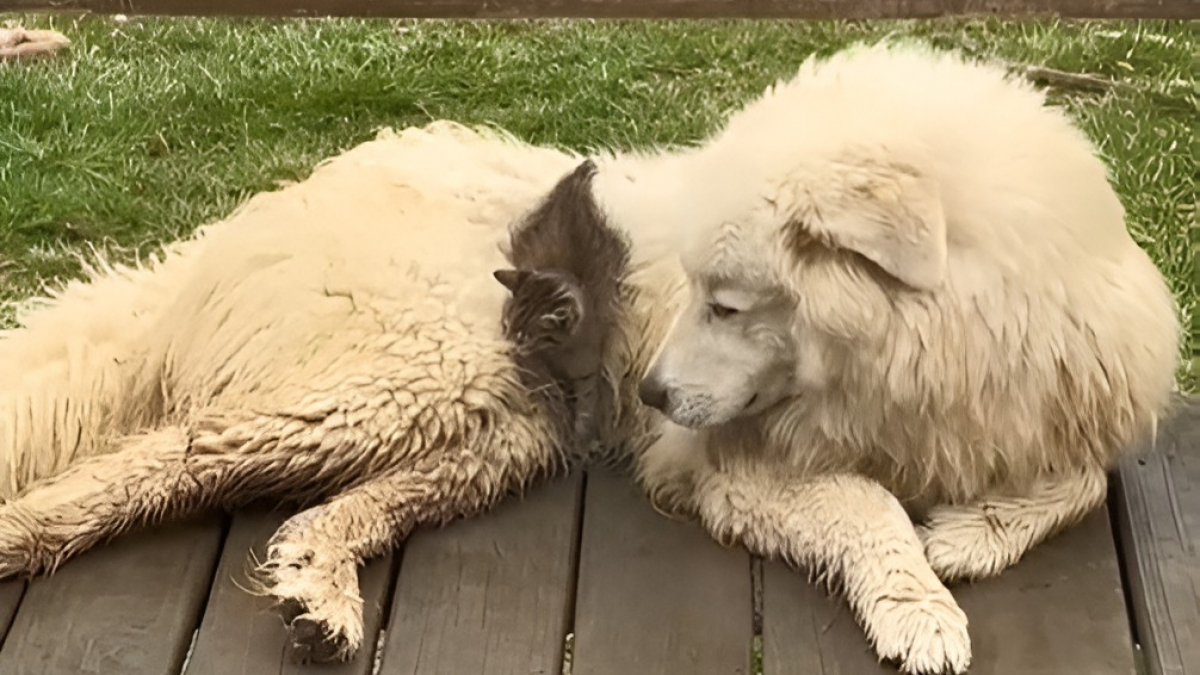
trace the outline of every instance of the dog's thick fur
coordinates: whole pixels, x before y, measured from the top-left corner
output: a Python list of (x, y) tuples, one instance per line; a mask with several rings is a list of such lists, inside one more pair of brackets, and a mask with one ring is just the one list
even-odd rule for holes
[[(0, 506), (0, 574), (43, 571), (129, 526), (201, 507), (263, 497), (321, 503), (290, 519), (273, 538), (263, 570), (265, 591), (279, 600), (293, 630), (320, 658), (349, 655), (362, 641), (356, 567), (418, 526), (476, 512), (556, 466), (585, 424), (565, 425), (561, 416), (594, 410), (599, 445), (629, 452), (637, 478), (659, 506), (698, 518), (716, 537), (825, 572), (840, 581), (880, 655), (913, 672), (964, 671), (971, 657), (966, 618), (939, 579), (993, 574), (1098, 503), (1116, 451), (1153, 427), (1171, 387), (1177, 325), (1162, 279), (1124, 232), (1120, 207), (1086, 141), (1035, 93), (994, 69), (916, 50), (873, 48), (805, 64), (799, 76), (736, 114), (724, 131), (697, 149), (598, 158), (593, 169), (572, 156), (443, 123), (365, 144), (322, 166), (305, 182), (259, 198), (146, 269), (108, 269), (67, 288), (0, 344), (0, 488), (16, 498)], [(611, 263), (587, 268), (520, 233), (601, 232), (617, 229)], [(595, 397), (574, 394), (574, 380), (595, 382)], [(901, 503), (928, 519), (919, 536)], [(636, 403), (639, 394), (681, 424)]]
[(929, 562), (942, 579), (977, 578), (997, 573), (1018, 560), (1028, 549), (1094, 509), (1106, 495), (1106, 477), (1120, 451), (1151, 434), (1169, 405), (1178, 346), (1177, 311), (1163, 278), (1126, 230), (1122, 208), (1092, 147), (1061, 112), (1045, 105), (1042, 95), (998, 69), (966, 64), (954, 56), (876, 48), (806, 63), (799, 76), (744, 109), (689, 165), (695, 184), (724, 187), (704, 208), (683, 208), (675, 218), (690, 227), (683, 261), (693, 292), (642, 387), (642, 397), (685, 426), (711, 429), (712, 460), (695, 478), (763, 464), (792, 467), (801, 476), (858, 475), (877, 480), (923, 521), (920, 534)]

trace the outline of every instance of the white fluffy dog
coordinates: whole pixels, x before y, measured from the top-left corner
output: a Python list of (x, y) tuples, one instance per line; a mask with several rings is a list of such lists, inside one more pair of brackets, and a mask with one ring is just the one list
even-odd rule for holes
[[(912, 673), (963, 672), (971, 659), (966, 618), (940, 579), (993, 574), (1099, 503), (1116, 451), (1153, 429), (1171, 390), (1177, 329), (1173, 304), (1159, 275), (1124, 231), (1121, 209), (1085, 139), (1038, 95), (999, 70), (916, 49), (869, 48), (805, 64), (798, 76), (736, 114), (722, 133), (697, 148), (646, 156), (609, 156), (573, 172), (579, 158), (442, 123), (365, 144), (323, 166), (305, 182), (257, 199), (145, 270), (103, 270), (32, 312), (0, 347), (0, 491), (0, 575), (42, 571), (133, 525), (215, 504), (235, 505), (257, 497), (317, 503), (287, 522), (271, 542), (262, 581), (316, 656), (347, 656), (363, 640), (355, 568), (420, 525), (478, 512), (555, 466), (582, 428), (631, 456), (637, 477), (658, 506), (698, 518), (715, 536), (837, 577), (880, 654)], [(609, 227), (628, 250), (614, 257), (612, 298), (587, 298), (590, 272), (554, 270), (553, 248), (537, 238), (563, 221), (593, 233)], [(529, 387), (527, 359), (536, 351), (560, 387)], [(603, 340), (572, 334), (598, 306), (605, 315)], [(547, 298), (567, 305), (544, 313), (511, 305)], [(904, 506), (927, 517), (920, 539)], [(542, 330), (577, 340), (565, 344), (528, 335)]]
[[(803, 560), (880, 561), (869, 573), (904, 577), (884, 584), (927, 586), (931, 580), (912, 576), (912, 562), (892, 568), (882, 562), (892, 551), (916, 549), (918, 535), (899, 523), (889, 530), (863, 502), (844, 497), (843, 481), (870, 478), (886, 488), (922, 522), (919, 537), (932, 569), (944, 580), (990, 576), (1015, 563), (1027, 550), (1100, 505), (1118, 453), (1153, 431), (1168, 405), (1177, 358), (1177, 308), (1159, 272), (1126, 231), (1123, 210), (1089, 141), (1038, 93), (999, 70), (924, 51), (874, 48), (844, 52), (825, 62), (808, 61), (794, 80), (775, 88), (742, 111), (689, 161), (682, 185), (704, 186), (703, 199), (664, 199), (672, 212), (656, 214), (687, 229), (683, 257), (690, 297), (643, 384), (640, 396), (682, 426), (707, 430), (709, 453), (667, 465), (692, 465), (691, 505), (713, 530), (748, 540), (759, 553), (790, 555)], [(952, 637), (918, 669), (931, 668), (943, 655), (956, 669), (965, 666), (965, 646)], [(779, 499), (803, 491), (825, 495), (803, 521)], [(856, 607), (867, 617), (902, 598), (903, 594), (859, 600)], [(842, 571), (854, 603), (865, 567)], [(851, 522), (861, 529), (852, 548), (842, 536)], [(885, 636), (911, 629), (881, 618)]]

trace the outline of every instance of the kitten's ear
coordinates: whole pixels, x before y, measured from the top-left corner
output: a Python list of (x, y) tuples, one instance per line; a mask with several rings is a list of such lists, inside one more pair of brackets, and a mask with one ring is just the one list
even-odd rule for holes
[(507, 288), (511, 292), (515, 293), (520, 286), (530, 277), (531, 273), (525, 270), (505, 269), (500, 269), (493, 272), (494, 278)]

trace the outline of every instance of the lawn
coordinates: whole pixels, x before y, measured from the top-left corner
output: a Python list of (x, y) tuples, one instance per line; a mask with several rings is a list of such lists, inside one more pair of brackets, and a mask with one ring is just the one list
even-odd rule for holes
[[(1193, 139), (1198, 93), (1194, 76), (1195, 28), (1183, 22), (1001, 22), (996, 20), (897, 22), (532, 22), (131, 19), (0, 15), (32, 27), (57, 27), (75, 41), (65, 54), (43, 62), (0, 64), (0, 325), (13, 325), (13, 304), (81, 271), (81, 259), (99, 251), (122, 261), (150, 254), (162, 244), (226, 214), (249, 195), (304, 176), (323, 158), (372, 137), (377, 127), (415, 125), (439, 118), (498, 125), (529, 141), (584, 150), (696, 141), (717, 126), (726, 112), (794, 69), (809, 53), (832, 51), (853, 41), (895, 35), (920, 37), (979, 56), (1097, 76), (1113, 84), (1100, 89), (1052, 85), (1053, 100), (1065, 105), (1099, 145), (1129, 214), (1129, 228), (1170, 279), (1189, 327), (1198, 314)], [(1182, 387), (1194, 392), (1200, 383), (1200, 363), (1189, 345), (1179, 374)]]

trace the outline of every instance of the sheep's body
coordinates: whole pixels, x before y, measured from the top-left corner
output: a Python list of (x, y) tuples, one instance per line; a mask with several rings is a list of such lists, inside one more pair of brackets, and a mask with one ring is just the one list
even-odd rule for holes
[[(388, 407), (374, 397), (401, 391), (388, 405), (419, 428), (421, 415), (433, 439), (440, 419), (495, 405), (509, 411), (507, 396), (522, 398), (499, 324), (504, 291), (486, 272), (507, 263), (500, 246), (508, 237), (506, 225), (529, 209), (577, 161), (566, 154), (503, 142), (461, 142), (466, 129), (441, 125), (365, 144), (319, 168), (308, 181), (277, 192), (257, 196), (226, 221), (204, 228), (198, 238), (175, 246), (165, 260), (149, 269), (111, 270), (67, 287), (50, 305), (23, 316), (24, 328), (7, 335), (0, 350), (0, 449), (9, 454), (0, 465), (0, 496), (11, 496), (37, 478), (53, 474), (79, 458), (108, 451), (122, 434), (165, 424), (188, 425), (194, 416), (224, 411), (300, 414), (305, 408), (320, 409), (329, 393), (357, 391), (363, 405)], [(438, 377), (437, 401), (411, 401), (428, 377)], [(431, 170), (432, 165), (463, 167), (451, 175)], [(342, 215), (349, 194), (355, 203), (354, 218)], [(420, 446), (406, 453), (419, 459)]]
[[(561, 464), (567, 437), (553, 390), (528, 388), (500, 324), (505, 291), (488, 273), (509, 263), (501, 247), (509, 238), (508, 224), (526, 212), (579, 160), (558, 151), (530, 148), (445, 123), (364, 144), (324, 165), (303, 183), (252, 200), (229, 219), (204, 229), (199, 238), (179, 245), (151, 270), (111, 270), (69, 287), (0, 344), (4, 414), (0, 416), (0, 446), (11, 454), (0, 468), (7, 497), (32, 485), (20, 498), (0, 506), (0, 571), (39, 572), (134, 524), (211, 505), (229, 506), (259, 498), (310, 503), (333, 495), (332, 501), (296, 516), (273, 540), (263, 582), (302, 623), (313, 609), (346, 623), (322, 628), (333, 640), (314, 643), (341, 654), (357, 648), (358, 603), (330, 609), (344, 593), (328, 593), (331, 580), (343, 590), (355, 587), (357, 565), (418, 525), (472, 513)], [(299, 579), (292, 564), (298, 557), (310, 561)], [(432, 166), (459, 167), (457, 172), (432, 171)], [(353, 218), (340, 212), (354, 202)]]

